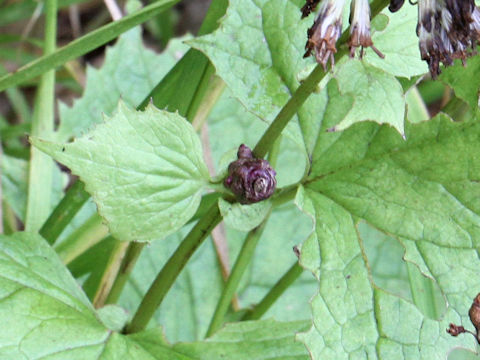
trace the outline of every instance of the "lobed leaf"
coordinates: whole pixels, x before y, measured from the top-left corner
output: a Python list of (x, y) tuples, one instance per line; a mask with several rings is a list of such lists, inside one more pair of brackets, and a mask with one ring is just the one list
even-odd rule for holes
[(91, 194), (97, 205), (99, 213), (106, 221), (113, 236), (125, 241), (149, 241), (163, 237), (177, 230), (187, 222), (194, 213), (199, 204), (202, 189), (210, 177), (203, 160), (200, 141), (190, 124), (178, 115), (156, 109), (151, 105), (143, 112), (137, 112), (120, 103), (116, 113), (103, 124), (97, 126), (94, 130), (71, 143), (65, 144), (48, 142), (40, 139), (32, 139), (32, 144), (67, 166), (85, 182), (87, 191)]
[[(386, 359), (444, 358), (449, 351), (458, 346), (474, 349), (474, 339), (465, 337), (453, 338), (444, 331), (450, 322), (472, 328), (467, 314), (473, 298), (480, 290), (480, 284), (476, 275), (480, 262), (478, 258), (480, 239), (480, 209), (478, 180), (480, 176), (480, 165), (476, 152), (480, 135), (479, 122), (454, 123), (446, 116), (440, 115), (428, 122), (406, 127), (406, 143), (391, 129), (371, 123), (358, 124), (340, 134), (325, 134), (321, 136), (315, 150), (311, 174), (305, 185), (305, 191), (298, 201), (316, 221), (314, 234), (302, 249), (302, 260), (319, 278), (320, 286), (319, 295), (312, 301), (314, 328), (301, 337), (311, 351), (324, 359), (340, 359), (352, 356)], [(435, 280), (447, 303), (447, 311), (439, 321), (430, 319), (408, 301), (378, 289), (366, 273), (369, 265), (362, 253), (363, 245), (354, 228), (353, 218), (364, 219), (370, 224), (397, 239), (406, 248), (405, 259), (416, 264), (422, 272)], [(332, 96), (327, 112), (342, 108), (345, 100), (340, 97)], [(335, 87), (329, 87), (330, 93), (334, 95)]]

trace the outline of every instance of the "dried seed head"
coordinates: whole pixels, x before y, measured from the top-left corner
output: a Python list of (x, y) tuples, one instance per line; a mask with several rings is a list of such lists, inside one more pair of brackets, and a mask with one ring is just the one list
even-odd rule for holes
[(341, 34), (342, 28), (342, 17), (345, 0), (322, 0), (320, 7), (319, 13), (313, 25), (308, 31), (308, 39), (305, 47), (306, 51), (303, 57), (309, 57), (314, 50), (315, 57), (318, 63), (322, 64), (325, 71), (326, 71), (328, 61), (330, 60), (333, 67), (334, 63), (334, 54), (337, 52), (336, 47), (336, 43)]
[(243, 204), (255, 203), (269, 198), (273, 193), (276, 186), (275, 171), (266, 160), (254, 158), (251, 149), (242, 144), (239, 148), (237, 155), (238, 159), (230, 164), (228, 168), (228, 174), (224, 182), (224, 186), (230, 189), (236, 196), (239, 202)]
[(353, 0), (351, 4), (350, 19), (350, 38), (348, 43), (350, 51), (350, 57), (354, 57), (356, 47), (362, 47), (360, 58), (363, 56), (363, 48), (367, 47), (371, 47), (379, 57), (384, 58), (384, 56), (373, 44), (370, 33), (370, 9), (368, 0)]

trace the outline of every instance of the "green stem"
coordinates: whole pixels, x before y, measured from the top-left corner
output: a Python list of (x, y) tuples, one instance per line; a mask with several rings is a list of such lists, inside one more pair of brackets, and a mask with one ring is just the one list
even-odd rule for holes
[(197, 223), (191, 230), (161, 270), (155, 279), (144, 297), (131, 322), (125, 329), (125, 333), (134, 333), (145, 329), (152, 316), (163, 300), (168, 291), (190, 258), (203, 241), (213, 229), (221, 220), (221, 216), (216, 202), (209, 210)]
[(303, 272), (303, 268), (296, 262), (278, 281), (270, 290), (259, 303), (255, 306), (253, 310), (247, 313), (242, 317), (241, 321), (250, 320), (256, 320), (260, 319), (279, 297), (287, 290)]
[(69, 264), (75, 259), (89, 249), (102, 240), (108, 234), (108, 230), (107, 226), (103, 224), (103, 219), (96, 212), (82, 225), (73, 232), (63, 241), (59, 245), (55, 247), (56, 252), (65, 264)]
[(117, 302), (134, 266), (140, 254), (146, 243), (131, 242), (133, 243), (130, 243), (125, 256), (123, 260), (116, 278), (113, 284), (109, 294), (105, 302), (107, 304), (113, 304)]
[(219, 329), (223, 323), (225, 315), (234, 296), (243, 274), (245, 273), (246, 269), (250, 263), (259, 240), (262, 234), (269, 216), (268, 215), (262, 224), (248, 233), (240, 252), (225, 285), (205, 337), (210, 337), (213, 333)]
[[(26, 214), (25, 227), (26, 231), (38, 231), (50, 213), (53, 161), (50, 157), (34, 147), (31, 148), (29, 172), (28, 195)], [(54, 122), (54, 97), (55, 73), (52, 69), (42, 75), (36, 96), (32, 121), (32, 135), (48, 139), (53, 132)], [(56, 43), (57, 11), (57, 0), (46, 0), (45, 40), (44, 47), (44, 55), (47, 56), (55, 51)]]
[[(321, 65), (317, 65), (304, 82), (300, 85), (292, 96), (278, 114), (262, 136), (255, 147), (253, 151), (256, 157), (263, 158), (269, 151), (275, 141), (280, 135), (283, 130), (288, 123), (298, 111), (313, 91), (315, 91), (319, 83), (325, 75), (325, 73)], [(336, 63), (342, 57), (347, 54), (347, 49), (345, 46), (349, 36), (349, 28), (347, 28), (342, 35), (337, 44), (337, 51), (335, 58)], [(374, 0), (371, 5), (371, 13), (372, 18), (378, 14), (383, 8), (389, 4), (389, 1), (383, 0)]]
[(89, 195), (84, 189), (83, 183), (78, 179), (67, 191), (63, 198), (56, 207), (45, 222), (40, 230), (40, 234), (51, 244), (54, 244), (57, 239), (76, 214), (88, 199)]

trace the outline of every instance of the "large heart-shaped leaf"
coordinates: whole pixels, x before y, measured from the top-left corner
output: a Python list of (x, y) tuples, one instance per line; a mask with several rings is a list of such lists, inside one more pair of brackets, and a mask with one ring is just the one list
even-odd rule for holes
[[(358, 124), (340, 134), (326, 133), (320, 136), (315, 149), (312, 172), (297, 200), (301, 207), (316, 220), (315, 230), (302, 249), (302, 262), (319, 276), (320, 292), (312, 302), (314, 325), (311, 331), (301, 336), (316, 359), (340, 359), (357, 354), (360, 358), (399, 359), (424, 358), (444, 358), (449, 351), (458, 345), (474, 349), (474, 337), (452, 338), (445, 330), (450, 322), (472, 327), (467, 315), (473, 298), (480, 291), (480, 283), (476, 274), (480, 262), (478, 258), (480, 239), (480, 209), (479, 196), (480, 162), (476, 155), (480, 138), (480, 126), (479, 122), (455, 123), (442, 114), (429, 122), (407, 126), (407, 142), (390, 129), (370, 123)], [(421, 312), (413, 303), (376, 288), (368, 272), (369, 264), (363, 249), (362, 239), (354, 227), (357, 218), (363, 218), (370, 224), (396, 238), (406, 248), (405, 258), (417, 265), (422, 272), (434, 279), (447, 302), (448, 309), (438, 322)], [(330, 114), (344, 108), (342, 96), (334, 96), (335, 89), (331, 88)], [(331, 116), (332, 124), (338, 120)]]
[(29, 360), (39, 359), (58, 360), (62, 359), (81, 360), (129, 359), (136, 360), (221, 359), (226, 357), (240, 359), (284, 359), (286, 355), (297, 358), (307, 358), (304, 346), (300, 343), (294, 341), (294, 334), (308, 327), (308, 321), (282, 323), (272, 321), (250, 322), (226, 327), (208, 341), (192, 343), (181, 343), (174, 346), (167, 344), (160, 329), (154, 329), (133, 335), (125, 336), (116, 332), (122, 325), (118, 323), (119, 318), (125, 318), (118, 308), (107, 307), (96, 312), (73, 278), (68, 272), (55, 253), (39, 235), (30, 233), (17, 233), (9, 237), (0, 236), (0, 313), (3, 323), (4, 331), (0, 332), (0, 359)]
[(63, 144), (50, 142), (39, 139), (32, 139), (33, 144), (67, 166), (85, 182), (87, 191), (91, 194), (97, 205), (99, 213), (104, 217), (111, 232), (117, 239), (129, 241), (148, 241), (161, 238), (177, 230), (189, 220), (198, 206), (202, 189), (210, 177), (202, 156), (201, 144), (197, 135), (190, 124), (178, 115), (159, 110), (150, 105), (144, 112), (137, 112), (120, 103), (115, 115), (89, 133), (71, 143)]

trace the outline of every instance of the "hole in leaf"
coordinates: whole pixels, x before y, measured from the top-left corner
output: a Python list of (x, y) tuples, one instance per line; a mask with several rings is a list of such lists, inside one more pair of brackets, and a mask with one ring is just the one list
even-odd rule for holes
[(480, 355), (474, 353), (468, 350), (464, 349), (454, 349), (448, 356), (448, 360), (480, 360)]
[(420, 311), (427, 317), (434, 320), (439, 320), (446, 311), (446, 306), (444, 298), (436, 282), (425, 276), (419, 271), (418, 267), (413, 264), (403, 260), (405, 250), (401, 243), (394, 238), (379, 231), (363, 221), (357, 225), (360, 236), (363, 242), (365, 251), (370, 265), (373, 280), (377, 286), (395, 295), (399, 296), (408, 300), (415, 304)]

